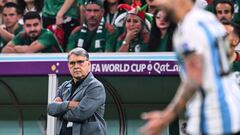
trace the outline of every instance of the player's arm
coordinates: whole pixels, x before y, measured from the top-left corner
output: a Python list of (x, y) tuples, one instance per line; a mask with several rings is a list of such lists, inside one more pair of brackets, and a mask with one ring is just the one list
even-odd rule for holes
[(186, 104), (190, 98), (194, 95), (195, 91), (199, 88), (202, 83), (202, 78), (203, 60), (202, 55), (192, 54), (190, 54), (184, 58), (185, 65), (187, 77), (187, 79), (186, 81), (182, 81), (177, 91), (176, 95), (172, 101), (167, 108), (167, 110), (172, 112), (174, 116), (175, 116), (181, 112), (185, 107)]
[(44, 48), (44, 47), (41, 43), (36, 40), (36, 41), (33, 42), (29, 45), (23, 45), (15, 46), (16, 51), (19, 53), (30, 53), (41, 52)]
[(193, 53), (194, 54), (189, 54), (184, 58), (185, 66), (187, 73), (187, 80), (181, 82), (180, 86), (178, 87), (177, 92), (175, 96), (171, 102), (164, 111), (153, 111), (148, 113), (144, 113), (142, 117), (143, 119), (148, 120), (148, 122), (142, 129), (141, 127), (141, 132), (144, 134), (157, 134), (163, 131), (164, 127), (165, 129), (169, 123), (184, 109), (186, 104), (191, 97), (193, 96), (196, 91), (200, 86), (202, 82), (202, 72), (203, 62), (202, 55), (198, 55)]

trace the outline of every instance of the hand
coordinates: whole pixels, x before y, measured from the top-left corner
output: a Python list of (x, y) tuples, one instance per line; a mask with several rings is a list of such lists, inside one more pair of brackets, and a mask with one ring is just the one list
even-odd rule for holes
[(54, 102), (63, 102), (63, 101), (60, 97), (56, 97), (54, 100)]
[(1, 24), (0, 27), (0, 29), (6, 29), (6, 26), (3, 24)]
[(106, 22), (105, 27), (110, 34), (112, 34), (116, 31), (115, 30), (114, 26), (109, 23), (107, 23)]
[(56, 18), (56, 25), (60, 25), (63, 24), (64, 20), (63, 16), (61, 16), (57, 15)]
[(68, 108), (68, 109), (72, 109), (76, 108), (79, 104), (81, 102), (77, 101), (69, 101)]
[(17, 53), (17, 50), (15, 49), (15, 45), (8, 44), (8, 45), (3, 48), (2, 51), (4, 53)]
[(151, 112), (142, 114), (141, 118), (145, 120), (148, 120), (147, 124), (146, 124), (142, 127), (140, 129), (140, 133), (143, 135), (158, 135), (160, 133), (167, 127), (171, 120), (171, 117), (168, 116), (171, 116), (166, 113), (168, 112), (157, 111), (153, 111)]
[(26, 50), (30, 47), (27, 45), (22, 45), (20, 46), (16, 46), (14, 47), (17, 53), (24, 53), (28, 51)]
[(128, 30), (125, 38), (125, 41), (128, 43), (132, 40), (138, 36), (136, 35), (140, 32), (139, 31), (138, 29), (134, 29), (132, 30)]

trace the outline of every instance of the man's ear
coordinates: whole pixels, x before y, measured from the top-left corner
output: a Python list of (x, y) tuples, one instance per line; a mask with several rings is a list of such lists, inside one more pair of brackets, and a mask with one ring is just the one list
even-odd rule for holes
[(105, 11), (102, 7), (102, 17), (104, 15)]
[(18, 19), (19, 21), (22, 17), (22, 14), (17, 14)]

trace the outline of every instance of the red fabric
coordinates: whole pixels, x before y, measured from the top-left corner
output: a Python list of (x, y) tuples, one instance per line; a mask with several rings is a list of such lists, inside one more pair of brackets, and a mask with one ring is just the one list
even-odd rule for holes
[(59, 43), (62, 47), (62, 48), (66, 48), (64, 46), (64, 31), (61, 26), (58, 26), (55, 24), (51, 25), (49, 25), (47, 29), (48, 29), (53, 32), (53, 33), (57, 39)]
[(128, 11), (129, 11), (133, 8), (129, 5), (127, 4), (121, 4), (118, 6), (118, 9), (122, 10), (120, 9), (124, 9)]
[(236, 51), (237, 55), (236, 61), (240, 61), (240, 56), (239, 52)]
[(213, 0), (206, 0), (208, 4), (212, 3)]
[(145, 18), (145, 11), (140, 11), (139, 13), (138, 11), (138, 15), (144, 22)]

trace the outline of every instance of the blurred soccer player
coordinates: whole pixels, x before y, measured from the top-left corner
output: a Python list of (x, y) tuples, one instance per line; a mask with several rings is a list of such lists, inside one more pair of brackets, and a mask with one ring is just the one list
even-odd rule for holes
[(147, 121), (146, 125), (140, 130), (143, 135), (156, 135), (162, 131), (184, 108), (186, 105), (189, 117), (188, 121), (187, 132), (192, 135), (240, 135), (240, 91), (238, 85), (232, 79), (229, 74), (231, 69), (229, 57), (229, 45), (226, 38), (226, 33), (224, 28), (216, 18), (214, 15), (206, 11), (197, 8), (192, 0), (152, 0), (158, 4), (167, 8), (170, 14), (175, 21), (179, 22), (179, 26), (174, 36), (174, 45), (176, 53), (181, 69), (180, 73), (182, 81), (172, 102), (162, 111), (155, 111), (143, 114), (142, 118)]

